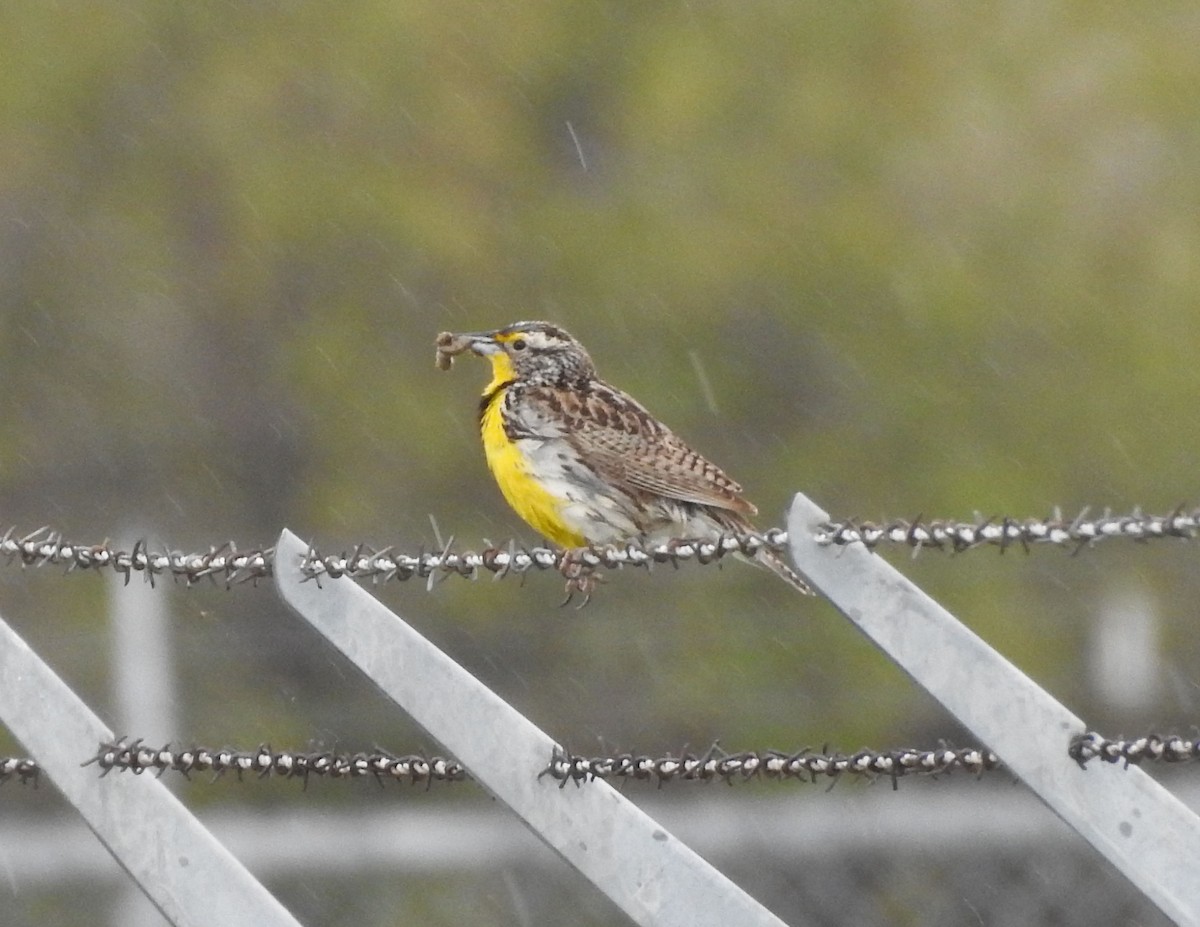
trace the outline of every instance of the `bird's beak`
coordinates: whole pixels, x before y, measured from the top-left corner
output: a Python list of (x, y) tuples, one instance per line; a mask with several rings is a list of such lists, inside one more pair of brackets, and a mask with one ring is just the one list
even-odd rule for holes
[(460, 333), (442, 332), (436, 338), (436, 364), (439, 369), (449, 370), (454, 357), (469, 351), (479, 356), (493, 356), (503, 353), (501, 347), (495, 340), (495, 332), (480, 332)]
[(502, 349), (490, 333), (472, 333), (461, 336), (467, 340), (468, 349), (479, 356), (486, 356), (501, 353)]
[(454, 334), (452, 339), (460, 352), (468, 350), (480, 356), (485, 356), (499, 353), (502, 349), (495, 339), (496, 331), (488, 332), (470, 332)]

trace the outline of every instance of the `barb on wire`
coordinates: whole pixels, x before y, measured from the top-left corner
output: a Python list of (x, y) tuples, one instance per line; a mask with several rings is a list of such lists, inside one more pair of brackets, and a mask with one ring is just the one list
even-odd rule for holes
[[(590, 572), (627, 567), (650, 568), (661, 564), (714, 563), (733, 553), (751, 557), (763, 548), (786, 553), (788, 538), (785, 530), (776, 527), (765, 531), (725, 535), (717, 539), (678, 539), (651, 546), (639, 542), (565, 550), (541, 546), (522, 547), (515, 542), (472, 550), (455, 550), (453, 537), (431, 551), (405, 552), (362, 544), (342, 554), (322, 554), (313, 546), (301, 568), (309, 579), (346, 576), (378, 583), (422, 579), (431, 589), (436, 580), (453, 574), (472, 579), (488, 573), (495, 578), (541, 570)], [(851, 520), (828, 522), (814, 532), (819, 544), (837, 546), (859, 543), (873, 549), (885, 543), (907, 545), (916, 553), (926, 548), (961, 552), (984, 546), (1029, 550), (1035, 545), (1067, 546), (1076, 551), (1106, 539), (1122, 538), (1139, 541), (1167, 538), (1193, 539), (1200, 535), (1200, 509), (1186, 511), (1181, 507), (1167, 515), (1144, 515), (1138, 508), (1128, 515), (1113, 515), (1107, 510), (1099, 518), (1088, 518), (1086, 509), (1070, 519), (1057, 510), (1048, 518), (981, 517), (968, 521), (937, 519), (892, 520), (882, 524)], [(194, 553), (153, 549), (140, 540), (128, 551), (113, 547), (108, 541), (93, 545), (68, 542), (62, 535), (44, 528), (22, 535), (12, 528), (0, 538), (0, 559), (30, 567), (61, 565), (68, 570), (112, 569), (129, 581), (134, 573), (142, 573), (151, 583), (164, 575), (191, 585), (205, 579), (229, 586), (271, 577), (275, 554), (272, 548), (242, 550), (231, 540)]]
[(19, 535), (11, 527), (0, 539), (0, 557), (11, 563), (17, 562), (26, 567), (63, 566), (69, 571), (108, 568), (123, 576), (127, 584), (134, 572), (142, 573), (152, 585), (157, 577), (166, 575), (193, 584), (205, 579), (224, 582), (227, 587), (246, 581), (254, 581), (272, 576), (273, 549), (240, 551), (232, 541), (212, 547), (205, 553), (186, 553), (175, 551), (151, 551), (144, 540), (137, 541), (130, 552), (112, 547), (107, 540), (99, 544), (86, 545), (69, 542), (60, 534), (43, 527), (29, 534)]
[(722, 781), (728, 784), (755, 779), (817, 781), (828, 778), (831, 785), (846, 776), (870, 779), (890, 779), (895, 790), (899, 779), (906, 776), (947, 774), (954, 771), (965, 771), (976, 775), (1002, 768), (1000, 759), (990, 751), (973, 748), (904, 749), (885, 751), (862, 750), (851, 754), (806, 750), (790, 753), (773, 750), (727, 753), (715, 744), (701, 755), (683, 750), (679, 756), (668, 755), (657, 757), (629, 753), (613, 756), (584, 757), (556, 748), (543, 774), (558, 781), (563, 788), (569, 782), (580, 783), (598, 779), (652, 781), (660, 786), (673, 781)]
[(1069, 754), (1083, 768), (1093, 759), (1109, 763), (1122, 763), (1126, 766), (1139, 765), (1146, 760), (1173, 763), (1186, 762), (1200, 757), (1200, 740), (1172, 735), (1151, 734), (1131, 739), (1109, 739), (1096, 732), (1086, 732), (1072, 738), (1069, 748)]
[(1001, 551), (1017, 545), (1027, 552), (1032, 545), (1047, 544), (1071, 547), (1076, 551), (1105, 539), (1121, 538), (1139, 541), (1167, 538), (1195, 539), (1200, 532), (1200, 509), (1186, 510), (1181, 506), (1168, 515), (1144, 515), (1139, 508), (1127, 515), (1114, 515), (1107, 508), (1099, 518), (1088, 518), (1087, 507), (1073, 518), (1066, 518), (1058, 508), (1048, 518), (977, 517), (970, 522), (935, 519), (893, 520), (882, 524), (849, 520), (822, 525), (816, 532), (816, 540), (823, 545), (844, 545), (860, 543), (872, 549), (884, 543), (902, 544), (912, 547), (915, 553), (925, 548), (960, 552), (986, 545), (998, 547)]
[(350, 779), (371, 776), (379, 782), (394, 781), (429, 787), (435, 782), (458, 782), (471, 778), (463, 766), (456, 761), (436, 756), (411, 755), (399, 756), (382, 751), (347, 754), (328, 751), (297, 752), (272, 750), (268, 745), (262, 745), (255, 750), (217, 749), (198, 747), (175, 749), (169, 744), (159, 748), (146, 747), (140, 739), (128, 741), (123, 739), (101, 743), (95, 755), (82, 765), (98, 765), (104, 776), (113, 771), (140, 773), (153, 770), (159, 777), (169, 770), (189, 777), (194, 773), (210, 773), (218, 777), (234, 772), (240, 782), (247, 773), (259, 778), (275, 777), (308, 779), (313, 776), (337, 779)]
[(0, 785), (14, 779), (22, 785), (33, 783), (35, 786), (39, 784), (41, 771), (39, 766), (33, 759), (18, 757), (0, 757)]

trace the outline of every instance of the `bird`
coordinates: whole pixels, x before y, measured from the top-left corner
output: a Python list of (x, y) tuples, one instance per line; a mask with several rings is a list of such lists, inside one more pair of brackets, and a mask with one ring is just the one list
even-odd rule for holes
[[(478, 422), (488, 467), (508, 504), (528, 524), (551, 542), (569, 550), (637, 541), (650, 546), (675, 539), (716, 540), (723, 536), (753, 532), (756, 507), (744, 497), (741, 485), (689, 445), (627, 393), (602, 380), (586, 348), (562, 327), (546, 321), (523, 321), (485, 332), (440, 333), (436, 340), (438, 368), (449, 369), (453, 357), (468, 352), (490, 360), (492, 377), (479, 399)], [(753, 556), (796, 590), (811, 596), (811, 587), (774, 551), (762, 546)], [(594, 578), (564, 562), (569, 598), (576, 589), (590, 596)]]

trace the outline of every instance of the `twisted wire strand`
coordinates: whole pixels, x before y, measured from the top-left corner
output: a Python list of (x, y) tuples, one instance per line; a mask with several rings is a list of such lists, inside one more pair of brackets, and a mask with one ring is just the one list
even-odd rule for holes
[(0, 539), (0, 558), (9, 563), (29, 567), (63, 566), (67, 571), (111, 569), (128, 583), (135, 573), (140, 573), (153, 585), (157, 577), (166, 576), (192, 584), (205, 580), (222, 581), (228, 587), (244, 582), (270, 577), (273, 572), (274, 552), (273, 548), (239, 551), (234, 542), (226, 542), (201, 553), (151, 550), (144, 540), (139, 540), (127, 551), (113, 546), (106, 540), (98, 544), (79, 544), (66, 540), (61, 534), (44, 527), (21, 536), (11, 527)]
[[(694, 782), (797, 781), (833, 783), (845, 777), (870, 780), (890, 780), (895, 788), (899, 779), (914, 776), (933, 777), (960, 771), (977, 776), (1005, 768), (996, 753), (982, 748), (941, 746), (930, 749), (862, 750), (852, 753), (804, 749), (792, 752), (769, 749), (728, 753), (716, 742), (701, 754), (687, 750), (659, 756), (635, 753), (585, 756), (557, 746), (540, 775), (557, 781), (562, 787), (599, 780), (633, 780), (663, 785), (679, 781)], [(147, 746), (142, 739), (121, 738), (103, 743), (82, 765), (96, 765), (106, 776), (109, 772), (206, 774), (219, 778), (231, 773), (241, 782), (245, 777), (300, 779), (319, 777), (339, 780), (372, 777), (381, 783), (388, 781), (430, 786), (435, 782), (462, 782), (473, 778), (459, 761), (420, 754), (397, 755), (386, 751), (343, 753), (328, 751), (278, 751), (265, 744), (251, 751), (228, 748)], [(1070, 738), (1066, 754), (1084, 767), (1092, 761), (1129, 766), (1152, 762), (1175, 764), (1200, 759), (1200, 739), (1152, 733), (1129, 739), (1111, 738), (1090, 730)], [(38, 784), (41, 769), (32, 758), (0, 757), (0, 783)]]
[[(452, 540), (439, 550), (404, 553), (389, 547), (378, 550), (362, 543), (349, 553), (324, 555), (311, 546), (300, 568), (308, 579), (347, 577), (378, 582), (418, 578), (433, 582), (437, 577), (454, 574), (473, 579), (486, 572), (497, 578), (539, 570), (563, 571), (564, 563), (581, 570), (612, 569), (628, 566), (649, 568), (656, 564), (678, 564), (692, 560), (702, 564), (714, 562), (733, 552), (751, 556), (764, 546), (783, 551), (787, 541), (786, 532), (780, 529), (724, 537), (718, 540), (674, 540), (650, 547), (638, 543), (567, 550), (539, 546), (522, 547), (513, 542), (503, 546), (490, 545), (479, 551), (455, 551)], [(151, 584), (164, 575), (191, 585), (207, 579), (229, 587), (273, 576), (275, 552), (273, 548), (242, 550), (232, 541), (210, 547), (206, 552), (155, 551), (139, 540), (129, 552), (105, 543), (84, 545), (68, 541), (60, 534), (44, 528), (21, 536), (12, 528), (0, 538), (0, 559), (27, 567), (64, 566), (66, 570), (111, 569), (129, 582), (135, 573), (142, 573)]]
[[(361, 544), (346, 553), (324, 554), (311, 546), (301, 566), (306, 577), (315, 580), (344, 576), (376, 583), (425, 579), (430, 588), (439, 577), (455, 575), (473, 579), (488, 573), (497, 578), (539, 570), (563, 571), (565, 565), (586, 571), (632, 567), (649, 569), (666, 564), (677, 567), (686, 562), (716, 563), (731, 553), (752, 556), (763, 547), (786, 553), (788, 538), (786, 530), (776, 527), (765, 531), (726, 535), (716, 540), (678, 539), (655, 545), (636, 543), (563, 550), (550, 547), (488, 544), (478, 551), (454, 549), (454, 539), (436, 549), (407, 552)], [(1098, 518), (1087, 518), (1088, 508), (1068, 519), (1057, 509), (1050, 517), (1017, 519), (1006, 516), (960, 521), (945, 519), (896, 519), (881, 523), (853, 520), (831, 521), (815, 529), (814, 540), (825, 546), (863, 545), (872, 550), (885, 544), (909, 546), (915, 554), (926, 549), (959, 553), (988, 545), (1003, 551), (1016, 546), (1027, 552), (1037, 545), (1063, 546), (1076, 552), (1104, 540), (1195, 539), (1200, 532), (1200, 508), (1187, 511), (1181, 506), (1168, 515), (1145, 515), (1138, 509), (1127, 515), (1115, 515), (1107, 510)], [(197, 553), (151, 549), (143, 539), (126, 551), (106, 542), (80, 545), (45, 527), (24, 536), (11, 527), (0, 539), (0, 559), (27, 567), (64, 566), (68, 571), (109, 568), (129, 581), (136, 572), (152, 583), (162, 576), (191, 585), (206, 579), (229, 587), (273, 576), (275, 552), (273, 548), (242, 549), (231, 540)]]
[(904, 749), (884, 751), (861, 750), (851, 754), (806, 750), (790, 753), (774, 750), (728, 753), (715, 744), (701, 755), (684, 750), (677, 756), (654, 757), (629, 753), (613, 756), (585, 757), (557, 749), (543, 774), (558, 781), (561, 789), (565, 784), (617, 779), (654, 782), (660, 786), (673, 781), (724, 782), (728, 784), (753, 780), (817, 782), (826, 779), (832, 784), (844, 777), (890, 780), (895, 790), (901, 777), (919, 775), (935, 777), (960, 770), (978, 775), (1003, 768), (1003, 764), (993, 752), (975, 748)]
[(1082, 767), (1086, 768), (1087, 763), (1094, 760), (1112, 764), (1123, 763), (1125, 767), (1141, 765), (1145, 761), (1172, 763), (1186, 762), (1200, 758), (1200, 740), (1173, 735), (1150, 734), (1130, 739), (1111, 739), (1095, 732), (1087, 732), (1073, 737), (1067, 753)]
[(362, 545), (351, 554), (322, 556), (312, 548), (302, 568), (308, 578), (349, 576), (355, 579), (385, 582), (393, 580), (426, 579), (431, 584), (438, 575), (456, 574), (471, 580), (489, 572), (496, 580), (513, 573), (520, 575), (536, 570), (592, 572), (599, 569), (646, 568), (667, 564), (678, 567), (684, 562), (693, 561), (705, 565), (718, 562), (730, 554), (751, 556), (764, 547), (779, 551), (787, 550), (787, 532), (775, 527), (766, 531), (726, 535), (716, 540), (678, 539), (650, 546), (634, 541), (621, 545), (591, 546), (566, 550), (541, 546), (521, 547), (512, 542), (504, 546), (489, 546), (479, 551), (454, 551), (452, 539), (441, 551), (410, 554), (396, 552), (390, 548), (377, 551)]
[(22, 785), (32, 784), (36, 787), (40, 780), (40, 767), (34, 760), (22, 757), (0, 757), (0, 784), (15, 780)]
[[(905, 749), (884, 751), (861, 750), (851, 754), (805, 750), (790, 753), (773, 749), (727, 753), (716, 742), (701, 755), (683, 749), (678, 755), (653, 756), (633, 753), (585, 757), (557, 747), (541, 775), (565, 784), (618, 779), (654, 782), (660, 786), (673, 781), (724, 782), (728, 784), (759, 779), (771, 781), (833, 781), (845, 777), (897, 780), (905, 776), (946, 774), (958, 770), (980, 775), (1003, 767), (993, 752), (974, 748)], [(406, 782), (413, 785), (465, 781), (473, 778), (458, 761), (441, 757), (412, 754), (400, 756), (386, 752), (278, 751), (265, 744), (251, 751), (228, 748), (149, 746), (141, 739), (120, 739), (100, 743), (95, 753), (81, 765), (96, 765), (103, 775), (119, 772), (191, 775), (204, 772), (219, 778), (231, 773), (241, 782), (247, 777), (355, 779), (370, 776), (381, 782)], [(32, 759), (0, 760), (0, 781), (36, 782), (40, 771)]]
[(1098, 517), (1089, 519), (1087, 506), (1073, 518), (1066, 518), (1058, 508), (1047, 518), (984, 517), (977, 512), (973, 522), (918, 518), (911, 520), (897, 519), (878, 524), (868, 521), (831, 522), (819, 527), (813, 536), (819, 544), (841, 546), (860, 543), (871, 549), (886, 543), (910, 546), (916, 553), (926, 548), (962, 552), (982, 546), (997, 546), (1002, 552), (1013, 546), (1028, 552), (1033, 545), (1055, 545), (1069, 547), (1075, 552), (1108, 538), (1141, 541), (1170, 538), (1189, 540), (1200, 534), (1200, 509), (1186, 510), (1181, 505), (1168, 515), (1146, 515), (1137, 507), (1128, 515), (1115, 515), (1108, 508)]
[(260, 778), (277, 777), (286, 779), (320, 777), (334, 779), (353, 779), (371, 776), (381, 783), (388, 781), (430, 786), (435, 782), (456, 782), (468, 780), (470, 776), (459, 762), (438, 756), (412, 755), (399, 756), (384, 751), (349, 753), (326, 751), (277, 751), (265, 744), (254, 750), (216, 749), (202, 747), (174, 748), (169, 744), (156, 748), (146, 746), (140, 738), (129, 742), (123, 738), (100, 744), (96, 753), (82, 765), (97, 765), (104, 775), (114, 771), (141, 773), (149, 770), (161, 777), (167, 770), (189, 777), (195, 773), (207, 773), (220, 777), (233, 772), (240, 782), (246, 774)]

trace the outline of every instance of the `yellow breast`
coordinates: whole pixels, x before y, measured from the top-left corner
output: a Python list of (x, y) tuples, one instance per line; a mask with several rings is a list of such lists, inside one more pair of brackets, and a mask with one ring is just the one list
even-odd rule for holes
[(530, 463), (518, 445), (506, 435), (503, 420), (504, 397), (507, 389), (501, 376), (501, 371), (497, 369), (495, 378), (483, 395), (491, 397), (481, 411), (480, 421), (481, 433), (488, 465), (505, 499), (519, 516), (541, 534), (556, 544), (566, 547), (579, 547), (586, 543), (584, 537), (565, 523), (560, 514), (564, 502), (549, 492), (531, 470)]

